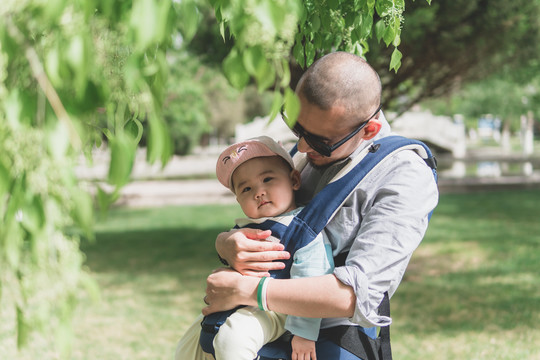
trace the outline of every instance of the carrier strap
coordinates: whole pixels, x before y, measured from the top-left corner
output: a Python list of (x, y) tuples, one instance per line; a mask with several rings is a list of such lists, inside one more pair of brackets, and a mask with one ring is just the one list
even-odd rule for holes
[[(381, 326), (379, 335), (380, 343), (380, 352), (379, 350), (380, 359), (388, 360), (392, 359), (391, 345), (390, 340), (390, 325), (386, 326), (382, 327)], [(379, 314), (385, 316), (390, 317), (390, 304), (388, 292), (385, 292), (383, 299), (379, 307)]]

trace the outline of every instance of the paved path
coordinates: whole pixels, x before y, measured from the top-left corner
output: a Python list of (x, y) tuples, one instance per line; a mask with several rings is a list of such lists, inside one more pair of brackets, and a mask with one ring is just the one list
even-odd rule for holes
[[(132, 174), (133, 181), (121, 190), (121, 196), (115, 205), (134, 207), (149, 207), (173, 205), (195, 205), (199, 204), (236, 203), (233, 194), (222, 186), (213, 175), (215, 170), (215, 162), (219, 152), (215, 150), (207, 150), (195, 156), (174, 157), (163, 170), (160, 165), (150, 165), (145, 162), (145, 152), (139, 149)], [(442, 175), (439, 179), (439, 188), (442, 193), (500, 189), (501, 188), (540, 188), (540, 173), (536, 172), (530, 176), (508, 176), (497, 178), (446, 178)], [(76, 170), (80, 179), (89, 181), (90, 185), (93, 181), (103, 181), (106, 177), (108, 169), (108, 158), (106, 153), (95, 153), (93, 166), (82, 165)]]
[[(138, 149), (132, 174), (133, 181), (121, 189), (120, 199), (114, 204), (118, 206), (143, 207), (149, 207), (173, 205), (213, 204), (222, 203), (236, 203), (233, 194), (220, 184), (214, 175), (215, 169), (215, 163), (220, 151), (213, 149), (202, 151), (197, 155), (183, 156), (174, 156), (163, 169), (158, 163), (151, 165), (146, 162), (144, 150)], [(93, 155), (93, 164), (89, 167), (81, 158), (81, 164), (77, 169), (77, 176), (82, 180), (88, 182), (91, 192), (95, 190), (92, 184), (97, 181), (103, 183), (107, 176), (109, 158), (107, 152), (97, 151)]]
[(230, 204), (237, 203), (232, 193), (220, 184), (217, 179), (204, 179), (202, 180), (172, 180), (150, 181), (136, 181), (125, 186), (122, 190), (121, 197), (116, 205), (120, 206), (141, 207), (151, 207), (173, 205), (223, 204)]

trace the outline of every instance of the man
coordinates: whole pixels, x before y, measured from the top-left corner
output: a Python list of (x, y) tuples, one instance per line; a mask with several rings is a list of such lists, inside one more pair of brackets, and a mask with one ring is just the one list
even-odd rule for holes
[[(378, 315), (377, 309), (387, 291), (391, 297), (399, 284), (412, 254), (422, 240), (428, 224), (428, 215), (438, 203), (438, 190), (431, 170), (419, 156), (412, 151), (404, 150), (392, 155), (366, 176), (325, 229), (331, 243), (334, 257), (346, 256), (345, 265), (336, 267), (333, 274), (318, 277), (269, 281), (266, 291), (267, 309), (281, 313), (304, 317), (341, 318), (323, 320), (321, 328), (344, 324), (357, 324), (363, 327), (384, 326), (391, 322), (390, 318)], [(313, 64), (300, 79), (296, 89), (301, 108), (294, 131), (299, 137), (298, 150), (306, 154), (310, 163), (302, 170), (302, 183), (299, 195), (301, 201), (308, 201), (319, 191), (353, 158), (371, 145), (375, 139), (390, 135), (390, 128), (380, 110), (381, 86), (377, 73), (362, 58), (343, 52), (336, 52), (325, 56)], [(233, 308), (239, 305), (257, 305), (258, 278), (284, 266), (277, 260), (289, 258), (281, 245), (260, 240), (269, 236), (269, 231), (239, 230), (220, 234), (216, 241), (216, 248), (220, 256), (236, 270), (219, 269), (208, 277), (205, 301), (208, 305), (203, 310), (203, 315)]]

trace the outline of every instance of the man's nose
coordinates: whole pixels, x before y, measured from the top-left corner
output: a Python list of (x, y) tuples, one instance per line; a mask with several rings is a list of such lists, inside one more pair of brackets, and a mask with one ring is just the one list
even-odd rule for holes
[(306, 153), (312, 149), (307, 143), (303, 137), (302, 137), (298, 140), (297, 145), (297, 150), (302, 153)]

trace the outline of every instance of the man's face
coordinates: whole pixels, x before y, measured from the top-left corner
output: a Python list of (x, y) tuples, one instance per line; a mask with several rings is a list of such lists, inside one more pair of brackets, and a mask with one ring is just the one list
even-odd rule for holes
[[(300, 96), (301, 109), (297, 121), (307, 132), (316, 136), (329, 145), (333, 145), (345, 137), (360, 124), (353, 124), (345, 120), (346, 109), (340, 106), (335, 106), (328, 110), (323, 110), (305, 100), (303, 96)], [(306, 154), (308, 159), (313, 166), (318, 167), (324, 167), (347, 157), (359, 146), (362, 141), (363, 129), (360, 132), (331, 153), (329, 157), (323, 156), (316, 151), (306, 142), (304, 138), (300, 138), (298, 144), (298, 151)]]

